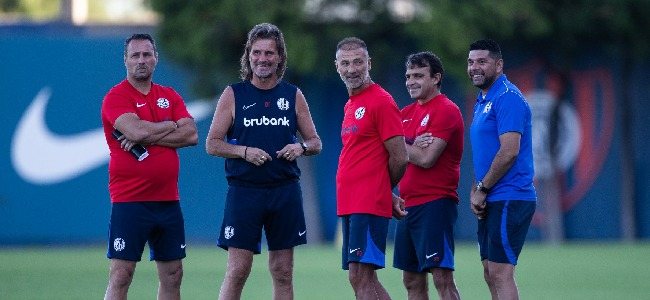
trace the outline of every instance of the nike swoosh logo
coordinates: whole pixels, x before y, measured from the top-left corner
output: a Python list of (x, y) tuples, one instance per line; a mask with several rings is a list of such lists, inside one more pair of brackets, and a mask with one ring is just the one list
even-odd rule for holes
[(257, 103), (252, 103), (254, 104), (248, 105), (243, 106), (243, 110), (246, 110), (251, 107), (255, 105)]
[(407, 119), (403, 120), (403, 123), (413, 120), (411, 119)]
[(146, 103), (140, 104), (141, 103), (136, 103), (136, 107), (138, 108), (142, 107), (146, 105)]
[(299, 236), (303, 236), (306, 232), (306, 229), (305, 231), (299, 232)]
[(359, 248), (355, 248), (357, 249), (353, 249), (349, 250), (350, 252), (351, 253), (355, 252), (361, 249)]
[(185, 249), (186, 248), (186, 244), (182, 244), (180, 247), (181, 249)]
[[(46, 123), (45, 116), (46, 108), (52, 93), (49, 87), (44, 87), (38, 93), (19, 121), (13, 136), (11, 146), (11, 158), (12, 164), (18, 175), (24, 180), (33, 184), (56, 184), (82, 175), (107, 163), (109, 159), (109, 151), (102, 128), (94, 129), (71, 135), (58, 135), (50, 131)], [(196, 101), (187, 105), (188, 110), (197, 122), (207, 117), (214, 111), (214, 107), (206, 101)]]
[(438, 254), (438, 252), (437, 252), (435, 253), (434, 253), (430, 255), (425, 255), (426, 257), (426, 259), (428, 259)]

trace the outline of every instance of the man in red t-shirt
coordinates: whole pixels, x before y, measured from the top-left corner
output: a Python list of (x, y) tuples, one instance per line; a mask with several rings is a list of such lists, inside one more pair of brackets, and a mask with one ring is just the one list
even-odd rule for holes
[(394, 267), (403, 270), (403, 283), (407, 290), (409, 299), (428, 299), (427, 273), (432, 273), (439, 299), (460, 299), (453, 275), (454, 265), (454, 228), (458, 214), (457, 206), (458, 200), (457, 190), (460, 176), (460, 165), (463, 149), (464, 124), (459, 108), (440, 91), (444, 70), (440, 59), (432, 52), (421, 52), (408, 56), (406, 63), (406, 87), (411, 97), (417, 101), (402, 109), (401, 114), (409, 158), (409, 163), (404, 176), (398, 185), (400, 196), (404, 200), (408, 214), (397, 223), (395, 236)]
[(378, 280), (376, 270), (385, 266), (386, 239), (389, 221), (392, 215), (400, 218), (404, 215), (403, 202), (398, 202), (399, 198), (393, 197), (392, 190), (403, 176), (408, 160), (400, 117), (398, 108), (390, 94), (372, 81), (369, 74), (370, 60), (365, 42), (357, 38), (347, 38), (338, 43), (336, 54), (336, 68), (348, 91), (350, 97), (344, 108), (344, 117), (341, 133), (343, 148), (340, 155), (336, 178), (337, 190), (337, 215), (341, 217), (343, 233), (342, 268), (349, 271), (349, 279), (356, 296), (360, 298), (371, 295), (380, 299), (391, 299), (387, 292)]
[[(183, 273), (182, 260), (185, 256), (185, 245), (184, 222), (179, 202), (178, 182), (179, 158), (176, 149), (198, 144), (197, 128), (180, 95), (171, 88), (152, 83), (153, 73), (158, 60), (154, 39), (149, 34), (135, 34), (125, 40), (124, 61), (128, 77), (110, 90), (105, 97), (102, 106), (102, 121), (107, 143), (110, 150), (109, 175), (109, 190), (112, 206), (109, 228), (109, 242), (107, 256), (111, 260), (108, 286), (104, 299), (126, 299), (136, 266), (142, 255), (145, 243), (149, 243), (150, 259), (156, 261), (160, 283), (157, 297), (167, 299), (180, 299), (180, 287)], [(148, 155), (141, 155), (145, 148)]]

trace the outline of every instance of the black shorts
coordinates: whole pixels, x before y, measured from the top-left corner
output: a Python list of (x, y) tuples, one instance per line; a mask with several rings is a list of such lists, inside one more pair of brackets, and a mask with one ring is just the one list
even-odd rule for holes
[(133, 202), (113, 203), (108, 234), (108, 248), (107, 257), (133, 261), (140, 261), (144, 249), (145, 243), (149, 242), (150, 254), (150, 260), (167, 261), (185, 258), (186, 250), (184, 226), (184, 220), (179, 201), (144, 201), (142, 202)]
[(455, 200), (444, 198), (407, 208), (408, 214), (396, 224), (393, 266), (404, 271), (415, 272), (428, 272), (432, 268), (445, 268), (454, 270), (454, 229), (458, 216), (458, 205)]
[(525, 241), (526, 236), (533, 216), (536, 208), (536, 201), (511, 200), (505, 201), (495, 201), (487, 202), (486, 208), (486, 217), (478, 222), (478, 234), (479, 251), (481, 260), (487, 259), (492, 262), (505, 263), (516, 265)]
[(341, 216), (343, 241), (342, 252), (342, 269), (349, 270), (349, 263), (352, 262), (364, 263), (374, 265), (376, 269), (384, 268), (385, 264), (386, 240), (390, 218), (367, 214), (353, 214), (349, 215)]
[(292, 183), (270, 188), (258, 188), (238, 186), (229, 186), (224, 211), (223, 221), (217, 243), (218, 246), (226, 250), (231, 247), (249, 250), (256, 254), (261, 253), (261, 242), (263, 229), (268, 245), (268, 250), (272, 251), (277, 250), (289, 249), (307, 242), (307, 235), (302, 200), (302, 194), (299, 182), (290, 182)]

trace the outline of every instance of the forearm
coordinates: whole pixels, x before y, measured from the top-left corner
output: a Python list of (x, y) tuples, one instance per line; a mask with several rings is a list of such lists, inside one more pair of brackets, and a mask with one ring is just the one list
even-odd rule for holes
[[(406, 146), (409, 157), (409, 162), (420, 167), (425, 168), (430, 168), (434, 163), (435, 165), (435, 160), (433, 161), (427, 157), (426, 152), (426, 148), (421, 148), (417, 146), (409, 145), (407, 144)], [(437, 161), (437, 156), (436, 159)]]
[(154, 144), (171, 148), (180, 148), (189, 146), (193, 146), (198, 144), (198, 135), (197, 128), (193, 122), (182, 125), (179, 125), (179, 127), (173, 131), (165, 135), (157, 141)]
[(320, 153), (322, 149), (322, 142), (320, 138), (317, 136), (315, 136), (305, 140), (304, 141), (307, 146), (307, 150), (303, 155), (307, 156), (311, 155), (315, 155)]
[(492, 187), (505, 175), (515, 162), (517, 156), (509, 155), (505, 154), (503, 151), (499, 151), (495, 156), (486, 175), (482, 178), (477, 178), (477, 180), (481, 180), (486, 187)]
[(391, 184), (391, 188), (395, 188), (405, 173), (408, 161), (403, 159), (390, 157), (388, 164), (388, 170)]
[(247, 146), (243, 145), (237, 145), (231, 144), (222, 139), (218, 139), (209, 139), (206, 143), (206, 150), (209, 155), (226, 158), (245, 158), (247, 150)]

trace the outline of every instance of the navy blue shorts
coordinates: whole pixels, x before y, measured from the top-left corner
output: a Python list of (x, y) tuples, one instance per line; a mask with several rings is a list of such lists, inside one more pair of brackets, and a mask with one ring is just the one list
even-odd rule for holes
[(149, 242), (150, 254), (150, 260), (169, 261), (186, 257), (184, 224), (184, 220), (179, 201), (146, 201), (142, 202), (135, 202), (113, 203), (109, 225), (107, 257), (140, 262), (145, 244)]
[(487, 202), (486, 211), (486, 217), (482, 220), (478, 220), (478, 241), (481, 260), (487, 259), (492, 262), (505, 263), (516, 265), (520, 253), (523, 247), (525, 240), (536, 206), (536, 201), (509, 200), (505, 201), (499, 201)]
[(454, 270), (454, 229), (458, 216), (458, 206), (455, 200), (443, 198), (416, 206), (407, 208), (408, 214), (401, 220), (396, 225), (393, 267), (410, 272), (429, 272), (431, 268), (445, 268)]
[(366, 214), (354, 214), (341, 217), (343, 242), (342, 251), (342, 268), (349, 271), (349, 262), (357, 262), (375, 265), (375, 269), (385, 268), (385, 258), (386, 242), (390, 218)]
[(303, 208), (301, 188), (299, 182), (293, 182), (281, 186), (270, 188), (260, 188), (236, 186), (229, 186), (224, 211), (223, 222), (218, 240), (216, 245), (226, 250), (230, 247), (249, 250), (256, 254), (261, 254), (262, 229), (264, 231), (269, 251), (288, 249), (307, 243), (306, 227)]

